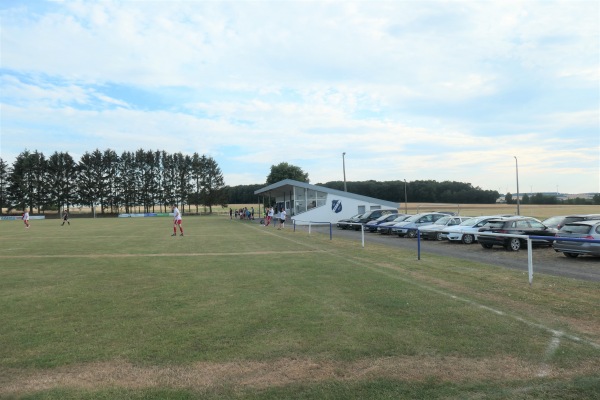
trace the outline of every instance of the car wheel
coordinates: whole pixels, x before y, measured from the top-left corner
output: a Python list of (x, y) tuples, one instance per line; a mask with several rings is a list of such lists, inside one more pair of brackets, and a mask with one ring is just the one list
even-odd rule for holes
[(490, 249), (494, 246), (491, 244), (485, 243), (481, 243), (481, 246), (486, 249)]
[(410, 238), (415, 238), (417, 235), (417, 231), (415, 230), (410, 230), (407, 232), (407, 236)]
[(521, 241), (517, 238), (511, 238), (507, 246), (505, 246), (507, 250), (516, 251), (520, 250), (521, 246)]
[(472, 244), (474, 241), (474, 236), (469, 234), (466, 234), (462, 236), (462, 243), (467, 244)]
[(436, 236), (436, 240), (441, 241), (443, 240), (443, 237), (441, 232), (437, 232), (435, 236)]
[(576, 258), (580, 255), (577, 253), (570, 253), (566, 252), (563, 254), (567, 257), (572, 258)]

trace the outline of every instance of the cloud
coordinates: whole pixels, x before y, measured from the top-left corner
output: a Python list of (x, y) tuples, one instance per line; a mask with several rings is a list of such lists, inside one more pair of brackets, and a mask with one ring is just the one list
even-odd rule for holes
[[(553, 189), (559, 177), (572, 192), (600, 190), (598, 142), (599, 98), (599, 5), (594, 2), (534, 2), (530, 1), (446, 2), (309, 2), (100, 1), (26, 3), (2, 8), (2, 158), (12, 159), (27, 146), (36, 145), (45, 152), (66, 149), (78, 153), (104, 147), (121, 151), (141, 148), (213, 155), (222, 168), (229, 185), (263, 182), (270, 166), (286, 160), (304, 168), (314, 183), (340, 179), (341, 152), (346, 152), (348, 176), (355, 180), (426, 179), (466, 181), (482, 187), (496, 189), (513, 185), (515, 154), (523, 164), (523, 178)], [(556, 154), (569, 155), (578, 165), (565, 166)]]

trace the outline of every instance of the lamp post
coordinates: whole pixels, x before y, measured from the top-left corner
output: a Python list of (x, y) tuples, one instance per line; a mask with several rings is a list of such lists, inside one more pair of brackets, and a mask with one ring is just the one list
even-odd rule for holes
[(344, 191), (347, 192), (346, 180), (345, 167), (345, 152), (342, 153), (343, 159), (343, 171), (344, 187)]
[(516, 175), (517, 193), (517, 215), (520, 215), (520, 208), (519, 189), (519, 182), (518, 165), (518, 161), (516, 156), (514, 156), (515, 160), (516, 170)]
[(407, 183), (405, 178), (404, 180), (404, 184), (405, 182), (404, 189), (405, 205), (405, 214), (408, 214), (407, 209)]

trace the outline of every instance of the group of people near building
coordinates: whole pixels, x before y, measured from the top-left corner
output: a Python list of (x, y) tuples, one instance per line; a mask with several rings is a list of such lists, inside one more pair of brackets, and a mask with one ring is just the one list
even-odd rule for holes
[(237, 220), (237, 218), (247, 220), (254, 220), (255, 211), (254, 210), (254, 206), (249, 209), (246, 207), (234, 210), (230, 208), (229, 212), (230, 216), (230, 219), (233, 219), (233, 215)]
[[(265, 215), (264, 222), (263, 226), (269, 226), (273, 220), (275, 216), (275, 209), (272, 207), (265, 207)], [(284, 228), (284, 226), (287, 214), (285, 209), (283, 207), (279, 212), (278, 219), (279, 225), (277, 229), (280, 230)]]

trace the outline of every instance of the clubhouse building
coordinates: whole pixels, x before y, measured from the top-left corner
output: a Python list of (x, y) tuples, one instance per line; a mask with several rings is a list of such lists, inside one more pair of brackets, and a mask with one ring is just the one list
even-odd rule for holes
[(259, 195), (259, 204), (275, 204), (276, 214), (284, 207), (289, 217), (298, 224), (306, 224), (310, 222), (334, 222), (373, 210), (386, 209), (398, 210), (399, 204), (392, 202), (310, 184), (289, 179), (286, 179), (255, 191), (254, 194)]

